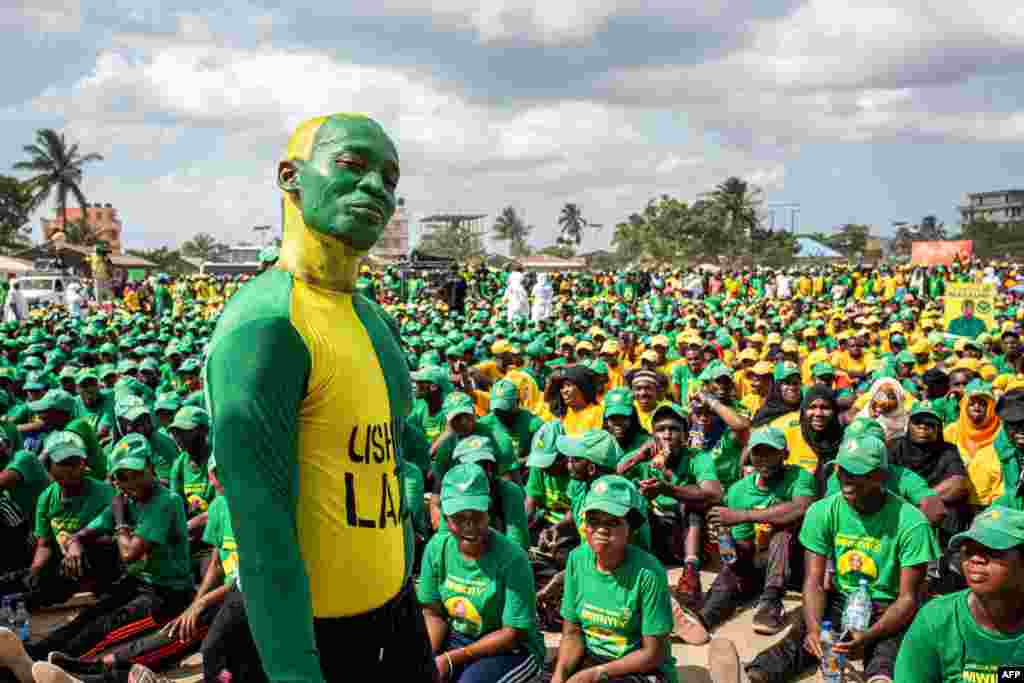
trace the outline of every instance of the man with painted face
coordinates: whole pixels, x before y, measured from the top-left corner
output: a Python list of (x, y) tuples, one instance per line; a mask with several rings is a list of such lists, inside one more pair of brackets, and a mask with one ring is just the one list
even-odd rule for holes
[(410, 579), (414, 559), (413, 532), (401, 482), (402, 425), (412, 406), (412, 385), (396, 327), (377, 305), (354, 292), (360, 261), (379, 238), (395, 210), (399, 163), (395, 146), (379, 124), (365, 116), (343, 114), (314, 118), (299, 125), (277, 170), (284, 203), (284, 235), (278, 264), (240, 290), (227, 304), (208, 347), (204, 378), (217, 457), (234, 518), (250, 626), (269, 680), (276, 682), (348, 681), (356, 669), (365, 677), (409, 681), (431, 681), (438, 675)]

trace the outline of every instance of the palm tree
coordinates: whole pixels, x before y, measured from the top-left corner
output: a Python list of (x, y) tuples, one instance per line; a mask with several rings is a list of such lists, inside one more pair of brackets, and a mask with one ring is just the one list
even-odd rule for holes
[(730, 177), (716, 187), (712, 195), (712, 201), (725, 216), (728, 232), (739, 231), (745, 236), (750, 237), (754, 236), (761, 223), (757, 213), (761, 203), (761, 190), (736, 177)]
[(495, 221), (492, 230), (495, 240), (510, 242), (510, 255), (514, 258), (529, 255), (529, 248), (525, 241), (533, 227), (527, 226), (518, 215), (513, 207), (509, 206), (505, 208)]
[(584, 218), (580, 206), (574, 203), (568, 203), (563, 206), (557, 222), (561, 226), (562, 234), (560, 241), (566, 244), (574, 243), (578, 246), (581, 243), (583, 230), (588, 224)]
[(83, 246), (93, 246), (98, 242), (95, 234), (84, 219), (75, 222), (65, 221), (62, 230), (68, 243)]
[(55, 192), (57, 201), (59, 218), (63, 223), (64, 231), (74, 230), (67, 216), (67, 196), (71, 194), (82, 211), (82, 220), (76, 231), (77, 236), (90, 232), (85, 224), (87, 202), (81, 187), (84, 166), (87, 162), (104, 160), (101, 155), (94, 153), (81, 155), (77, 143), (69, 145), (63, 135), (49, 128), (36, 130), (36, 143), (22, 147), (24, 152), (30, 156), (29, 160), (15, 163), (13, 169), (35, 174), (26, 181), (33, 191), (33, 208), (37, 208)]
[(212, 260), (223, 251), (224, 247), (212, 234), (204, 233), (198, 233), (190, 240), (181, 245), (181, 252), (185, 255), (189, 257), (195, 258), (203, 262), (207, 262)]

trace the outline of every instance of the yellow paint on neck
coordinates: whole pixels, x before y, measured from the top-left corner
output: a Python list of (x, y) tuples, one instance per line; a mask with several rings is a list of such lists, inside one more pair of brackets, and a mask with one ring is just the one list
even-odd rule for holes
[(287, 192), (284, 196), (284, 234), (277, 267), (290, 272), (298, 279), (324, 289), (343, 292), (354, 292), (360, 262), (367, 252), (357, 250), (334, 237), (310, 229), (303, 221), (301, 210), (295, 198)]

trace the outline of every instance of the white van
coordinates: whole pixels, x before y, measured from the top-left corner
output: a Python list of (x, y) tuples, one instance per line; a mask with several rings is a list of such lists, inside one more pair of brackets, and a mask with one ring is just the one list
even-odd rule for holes
[(71, 282), (78, 282), (79, 278), (61, 273), (29, 274), (16, 278), (13, 282), (18, 284), (28, 306), (44, 306), (64, 303), (64, 293)]

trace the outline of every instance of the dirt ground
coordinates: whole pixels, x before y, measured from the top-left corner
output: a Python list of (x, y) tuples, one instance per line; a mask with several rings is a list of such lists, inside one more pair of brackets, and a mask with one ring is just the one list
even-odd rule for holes
[[(732, 639), (736, 645), (743, 663), (749, 661), (761, 650), (773, 644), (785, 633), (774, 636), (762, 636), (754, 633), (752, 628), (753, 608), (752, 604), (741, 611), (712, 635)], [(707, 665), (707, 646), (691, 646), (674, 641), (672, 651), (676, 659), (681, 683), (711, 683)], [(79, 595), (63, 608), (42, 611), (33, 615), (32, 629), (34, 637), (39, 637), (58, 625), (73, 618), (77, 608), (91, 601), (89, 596)], [(176, 681), (201, 682), (201, 655), (195, 654), (182, 661), (178, 668), (165, 672), (166, 676)], [(799, 595), (791, 592), (784, 602), (788, 618), (799, 618)], [(558, 634), (545, 634), (550, 658), (556, 653), (559, 638)], [(711, 572), (702, 572), (702, 581), (705, 591), (711, 584), (715, 575)], [(819, 680), (816, 671), (810, 671), (793, 680), (800, 681)], [(669, 570), (671, 583), (677, 578), (679, 570)]]

